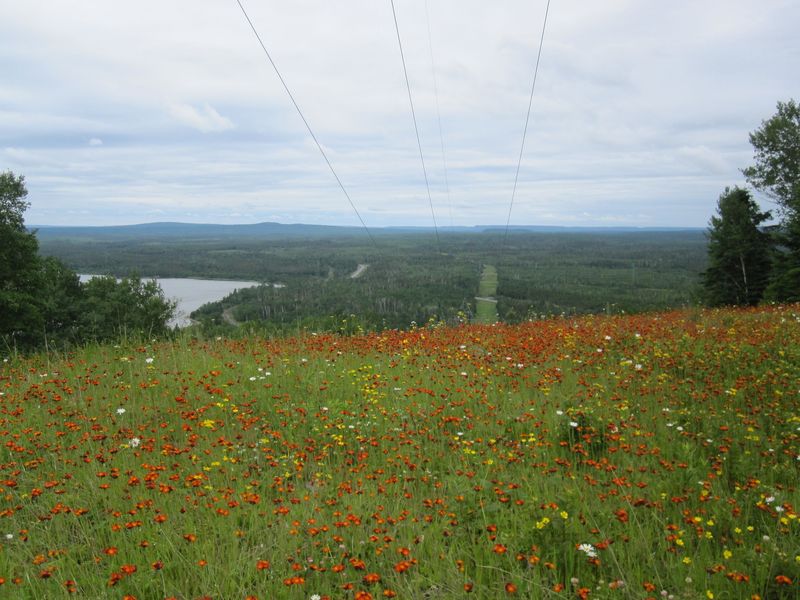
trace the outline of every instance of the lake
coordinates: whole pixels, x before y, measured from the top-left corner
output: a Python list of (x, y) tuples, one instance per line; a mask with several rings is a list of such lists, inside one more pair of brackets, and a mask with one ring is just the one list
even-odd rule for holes
[[(184, 327), (190, 324), (189, 314), (204, 304), (219, 300), (236, 290), (261, 285), (257, 282), (251, 281), (209, 280), (186, 278), (154, 278), (163, 290), (166, 297), (177, 301), (176, 317), (170, 321), (170, 326)], [(81, 281), (85, 281), (97, 275), (81, 274), (79, 276)]]

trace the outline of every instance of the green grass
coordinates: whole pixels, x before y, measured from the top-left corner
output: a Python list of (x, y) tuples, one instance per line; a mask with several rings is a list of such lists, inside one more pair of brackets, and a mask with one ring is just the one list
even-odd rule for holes
[(484, 265), (481, 275), (478, 291), (478, 297), (476, 297), (476, 315), (475, 322), (485, 324), (495, 323), (498, 319), (497, 304), (495, 297), (497, 291), (498, 281), (497, 269), (491, 265)]
[(552, 319), (519, 325), (431, 327), (347, 337), (323, 334), (281, 339), (217, 339), (86, 347), (68, 355), (6, 356), (0, 371), (0, 596), (12, 598), (290, 598), (447, 598), (638, 598), (796, 599), (800, 574), (799, 474), (800, 470), (800, 305), (736, 311), (682, 311), (634, 316)]

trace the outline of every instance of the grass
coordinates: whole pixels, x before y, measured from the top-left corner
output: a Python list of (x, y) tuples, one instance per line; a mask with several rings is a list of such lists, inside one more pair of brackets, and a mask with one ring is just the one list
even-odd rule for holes
[(800, 466), (800, 306), (745, 310), (681, 311), (634, 316), (555, 319), (517, 325), (434, 327), (350, 337), (322, 335), (274, 340), (181, 339), (167, 343), (88, 347), (67, 356), (7, 357), (0, 372), (0, 596), (19, 598), (297, 598), (564, 598), (796, 598), (800, 576), (798, 470)]
[(497, 269), (491, 265), (484, 265), (479, 283), (478, 297), (476, 299), (476, 315), (475, 322), (483, 324), (489, 324), (497, 322), (498, 318), (497, 307), (497, 303), (495, 296), (497, 292), (498, 280)]

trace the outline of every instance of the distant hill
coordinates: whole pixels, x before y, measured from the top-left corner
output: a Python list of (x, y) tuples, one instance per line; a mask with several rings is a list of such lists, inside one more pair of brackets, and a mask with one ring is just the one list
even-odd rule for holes
[[(360, 226), (333, 226), (306, 224), (283, 224), (275, 222), (267, 222), (251, 224), (206, 224), (171, 222), (157, 222), (131, 225), (111, 226), (32, 226), (40, 239), (72, 238), (106, 240), (144, 239), (149, 238), (199, 239), (262, 238), (282, 239), (291, 238), (319, 238), (365, 236), (367, 232)], [(662, 231), (698, 231), (702, 228), (669, 228), (603, 227), (574, 227), (527, 225), (509, 227), (509, 233), (525, 232), (582, 233), (612, 233)], [(370, 233), (374, 236), (417, 233), (431, 234), (435, 231), (432, 227), (397, 226), (393, 227), (370, 228)], [(506, 228), (500, 225), (477, 225), (471, 226), (439, 227), (441, 233), (504, 233)]]

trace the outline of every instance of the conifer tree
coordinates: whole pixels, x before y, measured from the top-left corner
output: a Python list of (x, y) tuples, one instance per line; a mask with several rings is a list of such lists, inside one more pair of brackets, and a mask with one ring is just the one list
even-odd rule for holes
[(709, 267), (702, 275), (706, 303), (712, 306), (735, 305), (755, 305), (761, 300), (768, 282), (771, 266), (771, 240), (769, 235), (758, 227), (770, 217), (770, 212), (761, 212), (748, 190), (735, 187), (725, 189), (718, 202), (718, 215), (711, 218), (708, 234), (709, 244)]

